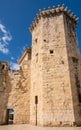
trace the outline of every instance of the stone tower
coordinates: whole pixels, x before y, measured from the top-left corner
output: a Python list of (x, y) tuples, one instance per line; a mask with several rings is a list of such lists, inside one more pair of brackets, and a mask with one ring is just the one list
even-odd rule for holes
[(76, 125), (81, 125), (81, 105), (80, 107), (81, 101), (81, 87), (80, 60), (79, 48), (78, 47), (76, 32), (76, 27), (78, 19), (78, 18), (71, 13), (68, 9), (63, 6), (60, 7), (41, 11), (40, 10), (40, 14), (37, 17), (30, 29), (30, 30), (32, 34), (32, 49), (31, 70), (31, 84), (30, 105), (30, 123), (35, 125), (50, 126), (57, 126), (62, 125), (60, 126), (69, 125), (71, 126)]

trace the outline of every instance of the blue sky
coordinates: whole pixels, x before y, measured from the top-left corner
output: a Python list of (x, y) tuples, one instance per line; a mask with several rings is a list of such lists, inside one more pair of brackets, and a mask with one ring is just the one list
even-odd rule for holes
[(57, 7), (58, 4), (62, 4), (61, 5), (64, 3), (73, 13), (79, 17), (79, 21), (77, 29), (77, 32), (79, 44), (80, 49), (81, 51), (81, 35), (80, 37), (81, 29), (81, 0), (0, 0), (0, 61), (8, 61), (10, 62), (13, 69), (14, 69), (19, 66), (17, 66), (17, 62), (18, 60), (21, 56), (26, 47), (31, 46), (32, 40), (31, 35), (29, 31), (30, 24), (31, 24), (36, 15), (36, 13), (39, 13), (39, 9), (47, 8), (46, 9), (50, 6), (52, 8), (53, 5)]

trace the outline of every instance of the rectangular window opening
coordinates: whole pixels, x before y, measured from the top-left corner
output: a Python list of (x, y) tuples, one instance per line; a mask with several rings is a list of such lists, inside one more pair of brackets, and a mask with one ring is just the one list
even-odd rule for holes
[(38, 96), (35, 96), (35, 104), (38, 104)]
[(37, 42), (37, 37), (35, 40), (36, 44)]
[(36, 55), (36, 62), (38, 62), (38, 52)]
[(50, 54), (53, 54), (55, 52), (52, 50), (50, 50)]

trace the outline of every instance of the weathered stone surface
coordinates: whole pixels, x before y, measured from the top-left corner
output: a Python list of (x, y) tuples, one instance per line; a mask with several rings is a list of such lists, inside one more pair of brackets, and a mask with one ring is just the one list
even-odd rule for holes
[[(46, 126), (62, 126), (67, 125), (72, 126), (78, 124), (76, 125), (81, 125), (81, 110), (80, 106), (81, 100), (80, 102), (81, 90), (81, 83), (80, 78), (81, 74), (80, 65), (80, 56), (78, 48), (76, 33), (76, 25), (74, 21), (68, 17), (65, 13), (61, 13), (57, 15), (51, 15), (49, 11), (49, 15), (47, 17), (42, 15), (36, 27), (35, 25), (32, 31), (32, 49), (31, 70), (31, 87), (30, 108), (30, 123), (35, 125), (36, 124)], [(35, 96), (38, 96), (37, 112), (36, 116), (36, 111)]]
[[(15, 72), (15, 71), (8, 70), (4, 70), (4, 74), (3, 71), (0, 75), (0, 124), (7, 124), (7, 109), (9, 109), (13, 108), (14, 112), (14, 124), (25, 124), (27, 123), (28, 125), (30, 118), (30, 85), (31, 87), (30, 82), (31, 79), (30, 74), (31, 74), (30, 71), (30, 67), (31, 61), (27, 59), (25, 60), (24, 60), (21, 66), (21, 67), (20, 71)], [(7, 65), (4, 62), (5, 66)], [(23, 67), (26, 66), (26, 68)], [(4, 82), (4, 86), (3, 84)]]

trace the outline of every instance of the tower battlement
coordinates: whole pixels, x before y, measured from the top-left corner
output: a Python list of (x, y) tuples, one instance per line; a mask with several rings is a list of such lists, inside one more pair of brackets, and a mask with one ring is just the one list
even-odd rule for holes
[(70, 11), (72, 10), (70, 10), (66, 7), (63, 5), (61, 6), (57, 5), (59, 6), (55, 8), (53, 5), (53, 8), (48, 7), (47, 11), (46, 9), (43, 10), (39, 9), (40, 13), (35, 15), (37, 16), (35, 19), (32, 23), (34, 23), (30, 26), (29, 30), (30, 28), (30, 32), (32, 32), (37, 25), (39, 21), (41, 18), (42, 17), (49, 17), (58, 15), (59, 13), (63, 13), (67, 15), (70, 19), (72, 19), (75, 24), (77, 25), (78, 20), (79, 18), (72, 12)]

